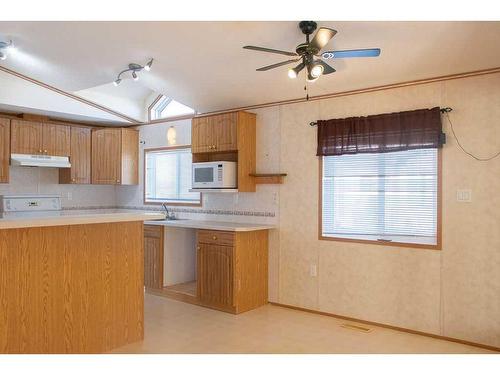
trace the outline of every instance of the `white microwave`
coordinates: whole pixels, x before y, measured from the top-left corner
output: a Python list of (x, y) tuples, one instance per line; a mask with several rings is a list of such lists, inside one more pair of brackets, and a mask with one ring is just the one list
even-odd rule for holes
[(227, 188), (237, 188), (237, 163), (228, 161), (216, 161), (212, 162), (192, 163), (192, 189), (202, 189), (204, 188), (209, 189), (218, 188), (222, 189)]

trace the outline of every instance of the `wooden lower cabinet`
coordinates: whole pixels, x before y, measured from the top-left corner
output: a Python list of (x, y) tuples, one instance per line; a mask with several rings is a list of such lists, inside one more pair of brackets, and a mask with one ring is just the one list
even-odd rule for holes
[(201, 305), (237, 314), (267, 304), (268, 300), (268, 231), (264, 230), (245, 232), (232, 232), (199, 230), (197, 244), (197, 296)]
[(200, 243), (198, 246), (198, 252), (197, 256), (198, 264), (198, 298), (203, 304), (214, 307), (226, 309), (230, 309), (234, 306), (233, 289), (233, 273), (234, 247), (222, 246)]
[(164, 241), (164, 227), (160, 225), (144, 225), (144, 284), (147, 288), (160, 289), (163, 287), (163, 275)]

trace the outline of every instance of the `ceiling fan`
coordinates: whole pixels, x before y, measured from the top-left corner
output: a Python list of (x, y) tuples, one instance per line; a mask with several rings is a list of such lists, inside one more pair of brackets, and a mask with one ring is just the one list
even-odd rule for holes
[(301, 21), (298, 26), (306, 37), (306, 42), (298, 45), (295, 52), (291, 52), (256, 46), (245, 46), (242, 48), (253, 50), (295, 57), (293, 59), (255, 69), (258, 71), (265, 71), (300, 61), (297, 66), (288, 70), (288, 76), (293, 79), (297, 77), (300, 71), (306, 68), (307, 72), (307, 82), (313, 82), (318, 79), (321, 75), (335, 72), (336, 70), (319, 58), (328, 59), (360, 57), (376, 57), (380, 55), (380, 48), (331, 51), (320, 52), (338, 31), (324, 27), (320, 27), (311, 41), (309, 36), (316, 30), (317, 26), (316, 22), (312, 21)]

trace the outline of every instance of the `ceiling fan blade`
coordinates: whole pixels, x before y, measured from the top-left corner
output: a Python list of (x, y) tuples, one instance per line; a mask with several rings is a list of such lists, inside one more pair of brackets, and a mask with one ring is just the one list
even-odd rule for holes
[(323, 52), (321, 56), (326, 59), (337, 58), (341, 58), (364, 57), (376, 57), (380, 55), (381, 50), (378, 48), (373, 48), (371, 49), (359, 49), (353, 50), (331, 51), (327, 51)]
[(334, 73), (336, 70), (328, 64), (320, 60), (317, 60), (317, 63), (323, 66), (323, 75), (327, 74)]
[(296, 59), (293, 59), (270, 65), (266, 66), (256, 69), (258, 71), (265, 71), (278, 67), (292, 63), (300, 60), (300, 58)]
[(272, 49), (263, 47), (253, 46), (245, 46), (242, 48), (247, 49), (254, 50), (264, 52), (280, 54), (290, 56), (297, 56), (297, 54), (293, 52), (284, 51), (280, 50)]
[(336, 30), (328, 28), (322, 27), (320, 28), (319, 28), (312, 40), (309, 44), (309, 47), (318, 52), (324, 47), (337, 32)]

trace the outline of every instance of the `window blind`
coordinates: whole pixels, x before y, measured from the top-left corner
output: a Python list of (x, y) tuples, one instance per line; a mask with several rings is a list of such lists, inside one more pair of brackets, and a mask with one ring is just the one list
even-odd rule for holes
[(190, 148), (180, 149), (146, 152), (146, 201), (199, 203), (200, 201), (200, 193), (194, 192), (189, 192), (191, 185), (192, 163), (192, 156)]
[(437, 218), (437, 182), (438, 176), (437, 149), (431, 148), (383, 153), (330, 156), (323, 156), (322, 205), (322, 230), (323, 236), (429, 244), (436, 244)]

